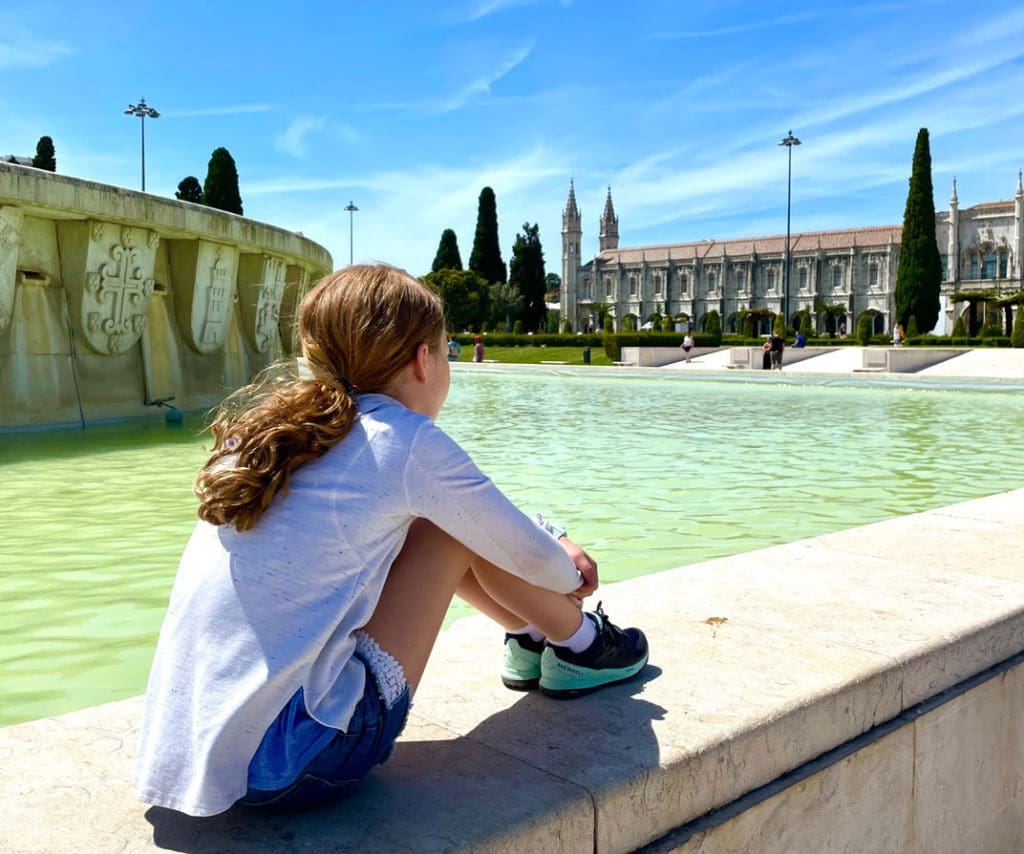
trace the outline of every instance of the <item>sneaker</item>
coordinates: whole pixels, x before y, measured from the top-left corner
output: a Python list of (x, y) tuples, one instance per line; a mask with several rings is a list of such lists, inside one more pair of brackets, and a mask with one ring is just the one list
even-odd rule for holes
[(580, 653), (573, 653), (569, 648), (546, 644), (541, 659), (540, 691), (553, 698), (566, 699), (584, 695), (605, 686), (621, 683), (633, 677), (643, 669), (648, 659), (648, 645), (645, 635), (637, 628), (620, 629), (610, 622), (599, 603), (596, 612), (587, 612), (586, 616), (596, 623), (597, 637), (590, 647)]
[(502, 683), (511, 690), (526, 691), (536, 688), (539, 684), (541, 672), (541, 661), (545, 641), (536, 641), (528, 634), (505, 634), (504, 667), (502, 675)]

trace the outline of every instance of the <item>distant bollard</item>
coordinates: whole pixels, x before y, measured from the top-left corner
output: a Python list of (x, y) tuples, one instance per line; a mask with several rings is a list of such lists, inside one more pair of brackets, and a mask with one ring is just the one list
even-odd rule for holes
[(591, 364), (591, 350), (590, 346), (583, 346), (583, 364), (587, 365)]

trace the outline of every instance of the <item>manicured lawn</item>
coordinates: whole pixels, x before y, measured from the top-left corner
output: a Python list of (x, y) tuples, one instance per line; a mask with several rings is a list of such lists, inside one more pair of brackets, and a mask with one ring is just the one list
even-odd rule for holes
[[(504, 363), (519, 363), (538, 364), (544, 361), (563, 361), (571, 365), (583, 365), (583, 347), (508, 347), (486, 346), (484, 359)], [(602, 348), (591, 347), (591, 364), (609, 366), (612, 362)], [(459, 361), (465, 362), (472, 361), (472, 348), (464, 346)]]

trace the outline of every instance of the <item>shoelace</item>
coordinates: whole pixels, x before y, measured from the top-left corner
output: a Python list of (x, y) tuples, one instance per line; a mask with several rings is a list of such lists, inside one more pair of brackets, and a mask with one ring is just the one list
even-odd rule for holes
[(622, 649), (624, 644), (628, 644), (629, 640), (628, 636), (612, 623), (603, 609), (603, 602), (599, 601), (594, 612), (601, 618), (602, 624), (600, 632), (605, 644), (611, 644), (617, 652)]

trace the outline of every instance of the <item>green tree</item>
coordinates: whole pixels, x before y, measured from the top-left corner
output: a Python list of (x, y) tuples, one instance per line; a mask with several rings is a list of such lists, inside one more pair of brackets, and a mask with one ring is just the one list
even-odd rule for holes
[(522, 232), (517, 234), (510, 263), (510, 276), (509, 283), (517, 288), (523, 299), (523, 325), (527, 331), (537, 331), (545, 319), (547, 310), (545, 305), (546, 285), (543, 250), (539, 236), (539, 225), (524, 223)]
[(513, 325), (512, 330), (513, 333), (519, 335), (523, 334), (524, 330), (522, 320), (516, 320)]
[(455, 232), (451, 229), (445, 229), (442, 234), (432, 266), (432, 273), (443, 269), (463, 270), (463, 266)]
[(775, 316), (773, 324), (773, 333), (780, 336), (785, 336), (786, 332), (786, 323), (782, 311)]
[(919, 329), (931, 331), (937, 323), (940, 309), (939, 295), (940, 291), (941, 261), (936, 240), (935, 215), (928, 130), (922, 127), (918, 134), (913, 158), (912, 171), (905, 210), (894, 298), (897, 321), (907, 327), (911, 316), (915, 317)]
[(865, 311), (858, 319), (857, 332), (858, 343), (862, 346), (869, 346), (873, 333), (873, 317)]
[(704, 323), (704, 331), (707, 335), (712, 336), (720, 341), (722, 334), (722, 324), (720, 315), (717, 311), (713, 310), (705, 314)]
[(208, 166), (208, 170), (203, 187), (204, 202), (207, 206), (241, 215), (243, 211), (242, 202), (240, 195), (237, 168), (234, 160), (226, 148), (219, 147), (212, 152)]
[(562, 333), (567, 334), (572, 334), (572, 324), (569, 319), (565, 319), (562, 323)]
[(919, 338), (920, 334), (917, 326), (915, 314), (910, 315), (908, 323), (905, 329), (905, 335), (907, 339)]
[(512, 325), (516, 319), (520, 318), (523, 306), (523, 299), (517, 288), (512, 283), (498, 283), (489, 285), (490, 317), (492, 324), (503, 322), (508, 326)]
[(502, 258), (499, 243), (495, 193), (490, 187), (484, 187), (479, 196), (477, 221), (472, 252), (469, 263), (469, 269), (490, 283), (507, 282), (508, 280), (505, 264)]
[(188, 176), (179, 183), (178, 188), (175, 194), (176, 198), (180, 200), (199, 204), (203, 204), (203, 192), (198, 180), (195, 176)]
[(823, 316), (824, 320), (825, 329), (831, 339), (835, 337), (838, 321), (845, 317), (848, 309), (846, 302), (832, 303), (825, 303), (821, 301), (816, 301), (814, 307), (814, 311), (818, 314)]
[(1014, 306), (1014, 318), (1011, 336), (1011, 343), (1014, 348), (1024, 348), (1024, 304), (1019, 303)]
[(603, 332), (608, 333), (614, 333), (614, 320), (610, 313), (605, 315), (602, 327)]
[(52, 172), (56, 172), (56, 164), (55, 151), (53, 141), (50, 136), (43, 136), (37, 141), (36, 153), (32, 160), (32, 166), (39, 169)]
[(952, 337), (959, 338), (968, 338), (968, 333), (965, 321), (962, 313), (957, 315), (952, 332)]
[(561, 277), (557, 273), (551, 272), (546, 274), (545, 279), (545, 288), (546, 292), (553, 302), (560, 300)]
[(979, 334), (983, 338), (999, 337), (1005, 334), (1005, 330), (1002, 320), (1002, 312), (995, 302), (987, 302), (985, 306), (985, 316), (983, 324)]
[(452, 330), (480, 329), (488, 318), (490, 307), (490, 295), (487, 283), (470, 271), (443, 269), (429, 274), (422, 278), (423, 283), (441, 298), (444, 304), (447, 324)]
[(633, 315), (627, 315), (623, 321), (623, 328), (622, 326), (624, 332), (632, 332), (636, 331), (636, 324)]

